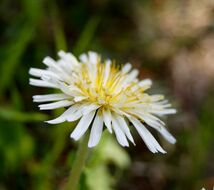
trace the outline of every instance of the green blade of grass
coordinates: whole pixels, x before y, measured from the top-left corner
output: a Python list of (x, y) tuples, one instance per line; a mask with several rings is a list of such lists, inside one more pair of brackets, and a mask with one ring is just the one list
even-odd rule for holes
[[(3, 93), (7, 89), (14, 78), (15, 73), (21, 58), (31, 40), (36, 33), (36, 28), (39, 20), (42, 16), (42, 10), (41, 12), (42, 5), (40, 1), (36, 1), (36, 2), (24, 0), (22, 6), (23, 4), (24, 11), (22, 15), (21, 14), (22, 20), (21, 24), (19, 24), (14, 32), (14, 35), (12, 39), (8, 43), (5, 47), (1, 47), (0, 56), (4, 61), (3, 62), (0, 67), (0, 74), (1, 78), (0, 83), (0, 97)], [(14, 25), (18, 24), (16, 23), (16, 21)], [(10, 27), (13, 28), (13, 26)]]
[(79, 39), (76, 44), (73, 50), (73, 53), (76, 55), (78, 55), (87, 48), (91, 41), (94, 36), (95, 32), (100, 21), (100, 17), (97, 17), (95, 16), (90, 19), (89, 20), (79, 38)]
[(44, 114), (33, 112), (32, 113), (26, 112), (17, 111), (13, 109), (2, 107), (0, 107), (0, 118), (4, 119), (5, 120), (21, 122), (25, 122), (40, 121), (44, 121), (48, 119), (48, 116)]

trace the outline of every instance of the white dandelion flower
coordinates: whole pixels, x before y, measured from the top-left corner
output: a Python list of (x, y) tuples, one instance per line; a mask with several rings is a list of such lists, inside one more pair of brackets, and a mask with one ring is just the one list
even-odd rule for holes
[(60, 59), (56, 61), (47, 56), (42, 62), (48, 67), (44, 69), (31, 68), (29, 73), (38, 79), (30, 78), (30, 84), (35, 86), (59, 89), (59, 93), (53, 94), (33, 96), (33, 101), (41, 103), (38, 107), (42, 110), (50, 110), (65, 107), (68, 109), (58, 117), (46, 122), (50, 124), (55, 124), (67, 121), (70, 122), (79, 120), (79, 122), (69, 137), (78, 140), (84, 135), (87, 130), (90, 130), (90, 134), (88, 147), (93, 147), (97, 145), (101, 137), (103, 131), (105, 126), (110, 133), (114, 132), (117, 140), (122, 146), (129, 146), (129, 141), (135, 144), (130, 129), (130, 125), (134, 127), (144, 141), (149, 150), (154, 153), (159, 152), (166, 153), (148, 129), (151, 127), (155, 129), (168, 141), (172, 144), (176, 142), (175, 138), (168, 132), (163, 121), (159, 120), (159, 116), (170, 114), (174, 114), (176, 110), (171, 108), (171, 105), (165, 100), (163, 95), (150, 95), (145, 91), (150, 88), (152, 84), (151, 79), (141, 80), (137, 79), (138, 70), (132, 68), (131, 64), (127, 63), (121, 69), (109, 60), (102, 60), (100, 56), (96, 53), (91, 51), (86, 54), (81, 54), (79, 61), (73, 54), (60, 51), (58, 54)]

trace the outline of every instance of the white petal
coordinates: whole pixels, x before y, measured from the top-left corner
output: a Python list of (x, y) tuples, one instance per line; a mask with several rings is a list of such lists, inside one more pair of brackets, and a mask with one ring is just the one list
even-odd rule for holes
[(83, 115), (85, 115), (92, 111), (97, 110), (100, 106), (96, 104), (92, 103), (93, 104), (90, 104), (84, 107), (82, 110)]
[(43, 59), (43, 63), (47, 66), (51, 68), (53, 68), (57, 70), (61, 70), (57, 64), (55, 60), (48, 56)]
[(161, 100), (163, 101), (156, 102), (156, 104), (163, 105), (167, 104), (169, 101), (167, 100)]
[(85, 99), (87, 99), (87, 97), (85, 96), (78, 96), (74, 98), (75, 103), (76, 102), (79, 102)]
[(66, 95), (61, 93), (62, 94), (55, 94), (41, 95), (37, 95), (33, 96), (33, 101), (36, 102), (43, 102), (54, 101), (63, 100), (69, 98), (70, 98), (70, 97)]
[(48, 70), (39, 69), (35, 68), (31, 68), (29, 71), (29, 75), (30, 74), (33, 76), (37, 77), (41, 77), (41, 78), (45, 76), (50, 78), (51, 77), (55, 78), (59, 80), (60, 80), (60, 76), (59, 76), (56, 74)]
[(58, 85), (57, 84), (59, 80), (62, 80), (58, 77), (47, 75), (42, 75), (41, 78), (43, 81), (46, 81), (52, 84)]
[(176, 143), (176, 139), (171, 135), (173, 134), (170, 134), (168, 130), (164, 127), (160, 127), (162, 128), (156, 128), (156, 130), (160, 132), (160, 133), (166, 140), (172, 144), (175, 144)]
[(130, 130), (124, 118), (117, 114), (114, 114), (114, 117), (116, 121), (122, 130), (130, 141), (135, 145), (134, 140), (130, 132)]
[(145, 122), (151, 127), (155, 129), (168, 141), (172, 144), (173, 144), (177, 141), (176, 140), (167, 130), (164, 126), (164, 123), (160, 120), (154, 120), (156, 119), (154, 118), (159, 119), (154, 116), (150, 115), (144, 115), (143, 117)]
[(174, 114), (176, 113), (176, 109), (162, 109), (164, 110), (159, 110), (155, 111), (157, 110), (152, 111), (152, 113), (161, 115)]
[(61, 50), (61, 51), (58, 52), (58, 54), (61, 58), (65, 60), (68, 65), (78, 65), (79, 64), (76, 58), (73, 54), (69, 53), (65, 53), (65, 52)]
[(103, 108), (103, 116), (104, 122), (106, 126), (110, 133), (112, 133), (111, 121), (112, 119), (111, 115), (111, 111), (109, 109), (105, 109), (105, 111)]
[(81, 110), (80, 112), (79, 110), (75, 112), (71, 115), (66, 118), (66, 119), (68, 122), (72, 122), (77, 120), (83, 116), (83, 113), (82, 115)]
[(131, 88), (132, 92), (134, 92), (139, 89), (143, 89), (142, 88), (145, 90), (149, 89), (151, 87), (152, 83), (153, 82), (149, 79), (145, 79), (143, 80), (138, 83), (136, 83), (136, 85)]
[(58, 87), (54, 84), (43, 80), (35, 79), (30, 78), (30, 85), (34, 86), (45, 87), (53, 88), (57, 88)]
[(120, 127), (117, 122), (113, 119), (112, 122), (112, 126), (116, 135), (117, 140), (119, 143), (120, 144), (125, 147), (125, 146), (129, 146), (129, 144), (124, 133), (120, 128)]
[(79, 118), (83, 116), (82, 111), (85, 105), (74, 105), (73, 108), (73, 110), (70, 110), (66, 116), (66, 120), (69, 122), (75, 121), (79, 119)]
[(64, 107), (66, 107), (71, 105), (74, 103), (72, 101), (64, 100), (56, 102), (53, 103), (45, 104), (43, 104), (39, 105), (41, 111), (42, 110), (50, 110), (59, 108)]
[(115, 107), (116, 108), (112, 108), (113, 111), (118, 114), (124, 116), (129, 117), (131, 116), (124, 111), (122, 111), (122, 110)]
[(149, 112), (155, 114), (162, 116), (161, 115), (171, 114), (175, 114), (176, 113), (176, 109), (170, 108), (168, 107), (171, 107), (171, 104), (168, 103), (168, 101), (160, 101), (158, 102), (153, 102), (150, 106), (151, 110), (150, 108)]
[(140, 72), (136, 69), (132, 70), (127, 76), (127, 82), (130, 82), (136, 78), (139, 73)]
[(65, 117), (61, 115), (61, 116), (58, 117), (54, 119), (46, 121), (44, 122), (51, 124), (57, 124), (62, 123), (66, 121)]
[(140, 80), (139, 85), (140, 87), (147, 88), (151, 87), (152, 83), (153, 82), (149, 79), (145, 79), (141, 81)]
[(122, 69), (122, 73), (124, 73), (124, 74), (129, 72), (130, 71), (132, 67), (130, 63), (126, 63)]
[(159, 127), (165, 126), (165, 123), (157, 117), (151, 114), (142, 114), (142, 119), (144, 119), (142, 120), (147, 119), (147, 121), (155, 122)]
[[(151, 95), (150, 98), (151, 98), (153, 102), (156, 102), (161, 103), (157, 101), (159, 101), (164, 99), (164, 96), (163, 95), (159, 95), (155, 94), (157, 95)], [(165, 103), (166, 101), (166, 103), (169, 101), (164, 100)]]
[(91, 51), (90, 50), (88, 54), (89, 56), (89, 62), (93, 64), (97, 64), (98, 58), (98, 54), (95, 52)]
[(140, 121), (132, 117), (130, 118), (128, 118), (132, 123), (138, 132), (141, 137), (144, 141), (147, 146), (151, 152), (155, 153), (159, 151), (159, 152), (164, 153), (166, 153), (159, 144), (153, 136), (145, 127)]
[(100, 112), (98, 111), (97, 115), (96, 116), (92, 126), (89, 140), (88, 147), (93, 147), (97, 145), (101, 137), (103, 128), (103, 118)]
[(30, 68), (29, 73), (31, 75), (36, 77), (40, 77), (44, 74), (47, 74), (47, 70), (40, 69), (34, 68)]
[(144, 109), (136, 110), (138, 109), (130, 109), (126, 111), (132, 115), (134, 115), (141, 119), (141, 120), (146, 122), (148, 125), (152, 125), (150, 124), (152, 123), (158, 126), (159, 127), (161, 127), (165, 125), (166, 124), (157, 117), (151, 114), (144, 111)]
[(141, 114), (142, 117), (140, 118), (143, 120), (150, 126), (156, 128), (160, 128), (164, 126), (164, 123), (159, 121), (160, 120), (156, 120), (149, 116), (150, 115), (145, 114)]
[[(71, 74), (74, 70), (75, 67), (69, 62), (62, 59), (61, 59), (57, 61), (57, 65), (58, 64), (61, 69), (62, 67), (62, 70), (66, 73)], [(71, 77), (70, 82), (72, 82), (72, 78)]]
[(49, 67), (49, 70), (53, 72), (53, 73), (57, 72), (57, 76), (63, 79), (68, 82), (70, 82), (71, 78), (66, 71), (64, 71), (56, 61), (50, 57), (45, 57), (43, 61), (43, 63)]
[[(66, 119), (70, 117), (72, 114), (73, 116), (73, 113), (80, 109), (81, 106), (77, 104), (76, 104), (72, 106), (65, 111), (65, 112), (55, 119), (47, 121), (46, 122), (51, 124), (55, 124), (60, 123), (66, 121)], [(73, 121), (75, 121), (74, 119)], [(81, 115), (80, 116), (81, 118)]]
[(92, 112), (91, 112), (88, 114), (83, 116), (74, 130), (71, 134), (70, 137), (76, 140), (80, 139), (83, 134), (85, 133), (89, 126), (95, 114), (95, 111)]
[(71, 85), (71, 83), (68, 87), (68, 88), (70, 91), (71, 93), (72, 91), (72, 95), (74, 92), (74, 95), (78, 96), (76, 95), (81, 96), (83, 94), (81, 89), (74, 85)]
[(57, 85), (61, 79), (60, 74), (59, 76), (59, 72), (58, 74), (55, 70), (54, 72), (57, 74), (49, 75), (42, 75), (41, 78), (43, 80), (56, 85), (57, 87)]
[(110, 61), (106, 61), (105, 66), (104, 75), (103, 82), (103, 86), (105, 86), (108, 80), (110, 71), (111, 61), (109, 60)]
[(79, 58), (83, 63), (87, 63), (88, 61), (88, 56), (85, 54), (81, 54), (79, 57)]
[(72, 91), (73, 93), (72, 89), (70, 89), (68, 85), (62, 82), (59, 82), (58, 84), (61, 91), (66, 94), (72, 96), (73, 96), (73, 94)]
[(121, 81), (120, 86), (122, 88), (126, 87), (128, 85), (135, 80), (139, 72), (137, 69), (132, 70), (130, 73), (129, 72), (126, 76), (125, 74), (124, 80)]

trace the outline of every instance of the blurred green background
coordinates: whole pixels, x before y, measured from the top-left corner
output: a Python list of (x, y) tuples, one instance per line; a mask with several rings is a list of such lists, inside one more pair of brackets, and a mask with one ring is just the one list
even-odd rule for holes
[(55, 126), (46, 124), (42, 121), (55, 117), (64, 110), (58, 110), (54, 112), (40, 112), (36, 104), (32, 102), (32, 96), (36, 94), (46, 94), (52, 91), (48, 89), (36, 88), (29, 85), (29, 76), (28, 71), (30, 67), (44, 68), (41, 60), (48, 55), (56, 58), (57, 51), (61, 49), (73, 52), (77, 57), (80, 53), (90, 50), (97, 51), (105, 57), (116, 59), (121, 64), (129, 61), (140, 70), (140, 78), (150, 78), (154, 80), (154, 86), (151, 92), (163, 93), (173, 102), (173, 106), (178, 109), (178, 113), (165, 120), (169, 129), (178, 141), (175, 146), (169, 144), (155, 134), (169, 154), (163, 155), (150, 153), (138, 135), (134, 134), (137, 146), (132, 146), (125, 149), (120, 147), (108, 133), (104, 134), (101, 143), (93, 150), (81, 179), (80, 190), (110, 190), (114, 189), (123, 190), (198, 190), (204, 187), (211, 189), (214, 184), (214, 142), (213, 138), (214, 124), (214, 0), (135, 0), (131, 1), (125, 0), (80, 0), (76, 1), (62, 0), (0, 0), (0, 132), (0, 190), (47, 190), (62, 189), (66, 181), (76, 152), (77, 144), (69, 138), (69, 134), (73, 129), (74, 124), (66, 123)]

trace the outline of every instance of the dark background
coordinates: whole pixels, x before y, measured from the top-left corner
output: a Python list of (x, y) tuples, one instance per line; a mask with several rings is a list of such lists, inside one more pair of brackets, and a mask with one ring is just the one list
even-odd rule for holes
[(151, 92), (163, 93), (171, 101), (179, 112), (165, 120), (168, 128), (177, 139), (176, 145), (170, 145), (154, 133), (169, 154), (163, 155), (150, 153), (138, 135), (134, 134), (137, 146), (124, 149), (118, 146), (114, 139), (105, 134), (103, 140), (97, 148), (93, 150), (86, 168), (81, 178), (80, 188), (84, 190), (109, 190), (113, 189), (124, 190), (198, 190), (204, 187), (211, 189), (214, 184), (214, 142), (213, 138), (214, 124), (214, 0), (142, 0), (92, 0), (86, 1), (52, 0), (0, 0), (0, 7), (0, 190), (28, 189), (43, 190), (62, 189), (66, 182), (73, 159), (75, 155), (77, 145), (69, 138), (69, 134), (73, 129), (74, 124), (68, 123), (53, 126), (45, 124), (43, 121), (54, 117), (63, 111), (61, 110), (54, 112), (40, 112), (36, 104), (32, 102), (32, 95), (50, 93), (49, 89), (36, 88), (29, 85), (29, 76), (28, 71), (30, 67), (44, 68), (41, 60), (48, 55), (56, 58), (57, 51), (61, 49), (72, 52), (77, 56), (83, 52), (90, 50), (96, 51), (104, 56), (114, 59), (120, 64), (130, 62), (140, 70), (140, 78), (151, 78), (155, 82)]

